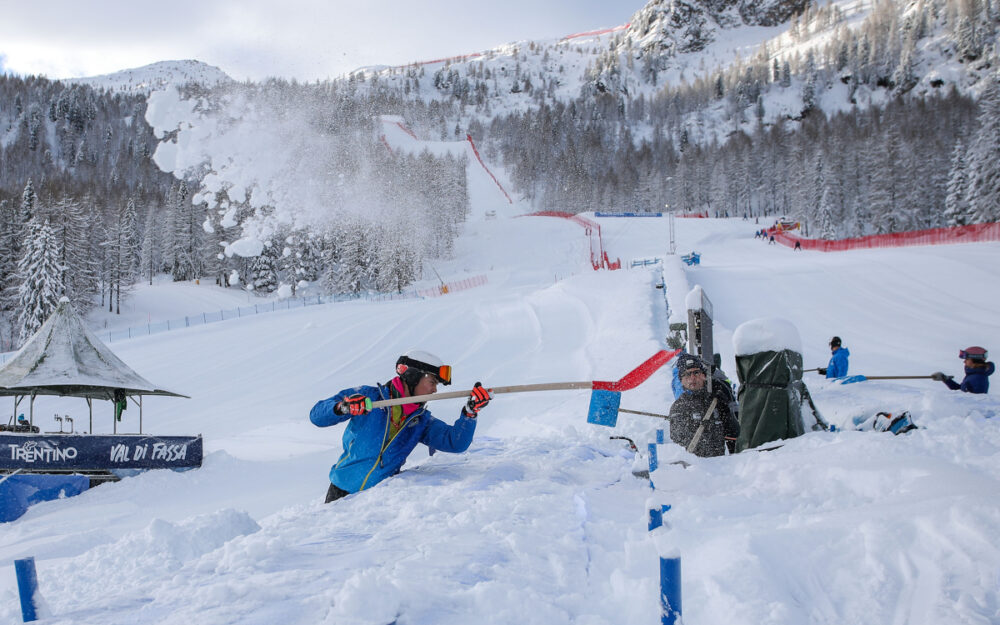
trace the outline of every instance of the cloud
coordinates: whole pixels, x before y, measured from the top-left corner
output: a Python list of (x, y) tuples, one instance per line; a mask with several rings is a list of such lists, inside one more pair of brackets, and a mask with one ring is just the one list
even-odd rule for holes
[(168, 6), (154, 0), (132, 0), (127, 3), (107, 3), (114, 9), (95, 9), (95, 4), (73, 0), (47, 0), (43, 2), (7, 2), (0, 25), (0, 54), (6, 55), (5, 67), (10, 71), (61, 78), (103, 74), (165, 60), (196, 59), (219, 67), (234, 78), (257, 80), (270, 76), (312, 80), (338, 76), (364, 65), (395, 65), (479, 51), (516, 40), (554, 38), (583, 30), (624, 23), (644, 2), (635, 0), (631, 9), (596, 0), (509, 0), (504, 3), (473, 3), (457, 0), (437, 0), (431, 3), (415, 3), (410, 0), (382, 0), (376, 3), (339, 0), (289, 0), (279, 3), (269, 0), (216, 1), (176, 0)]

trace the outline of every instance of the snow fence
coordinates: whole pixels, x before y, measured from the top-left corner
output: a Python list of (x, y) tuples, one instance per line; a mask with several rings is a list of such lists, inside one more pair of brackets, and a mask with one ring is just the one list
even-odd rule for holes
[(956, 244), (1000, 241), (1000, 222), (920, 230), (836, 240), (812, 239), (801, 238), (773, 229), (767, 231), (774, 236), (775, 241), (789, 247), (794, 247), (798, 242), (802, 249), (829, 252), (862, 249), (944, 244)]

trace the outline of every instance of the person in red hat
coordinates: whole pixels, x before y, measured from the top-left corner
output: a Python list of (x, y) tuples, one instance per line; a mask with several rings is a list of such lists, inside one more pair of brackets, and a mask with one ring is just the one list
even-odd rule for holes
[(935, 372), (930, 376), (934, 379), (940, 381), (947, 385), (950, 389), (977, 394), (987, 394), (989, 387), (989, 376), (995, 372), (995, 364), (987, 360), (988, 354), (987, 350), (978, 346), (972, 346), (959, 351), (959, 357), (964, 359), (965, 377), (961, 384), (955, 382), (953, 376), (948, 376), (941, 372)]

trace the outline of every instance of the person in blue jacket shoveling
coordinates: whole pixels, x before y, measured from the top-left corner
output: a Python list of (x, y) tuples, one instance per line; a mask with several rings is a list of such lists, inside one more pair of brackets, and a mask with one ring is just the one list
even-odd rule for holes
[(986, 349), (978, 346), (972, 346), (959, 351), (959, 357), (964, 360), (965, 377), (961, 384), (954, 381), (953, 376), (948, 376), (942, 372), (935, 372), (930, 376), (935, 380), (940, 381), (947, 385), (950, 389), (977, 394), (988, 394), (989, 382), (988, 377), (995, 372), (995, 363), (987, 361), (988, 353)]
[(396, 365), (397, 376), (385, 384), (348, 388), (327, 399), (317, 402), (310, 412), (310, 419), (315, 426), (326, 427), (350, 420), (343, 436), (343, 452), (329, 474), (330, 484), (326, 497), (326, 503), (366, 489), (397, 473), (419, 442), (435, 450), (456, 453), (467, 451), (473, 438), (478, 414), (491, 400), (490, 392), (477, 381), (458, 419), (451, 426), (433, 416), (423, 402), (372, 408), (373, 401), (436, 394), (438, 384), (451, 385), (451, 368), (434, 355), (413, 349), (398, 358)]
[(828, 379), (847, 377), (850, 351), (842, 345), (841, 337), (835, 336), (830, 339), (831, 358), (826, 368), (818, 368), (817, 371), (820, 375), (824, 375)]

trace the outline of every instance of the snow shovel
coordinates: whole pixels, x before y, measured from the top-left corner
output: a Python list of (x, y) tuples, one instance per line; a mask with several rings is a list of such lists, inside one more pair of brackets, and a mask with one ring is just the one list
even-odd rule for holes
[[(671, 351), (661, 350), (617, 381), (594, 381), (543, 383), (488, 388), (491, 395), (501, 394), (555, 390), (588, 389), (592, 390), (591, 400), (587, 422), (614, 428), (617, 422), (621, 392), (637, 387), (682, 350)], [(424, 402), (444, 399), (466, 397), (471, 393), (471, 390), (454, 391), (375, 401), (371, 403), (371, 408)]]
[(714, 413), (717, 403), (717, 398), (713, 398), (706, 413), (702, 419), (689, 444), (686, 449), (688, 453), (693, 453), (699, 442), (703, 434), (707, 421)]
[(625, 413), (641, 415), (655, 417), (668, 420), (670, 419), (669, 415), (648, 412), (628, 409), (623, 408), (619, 408), (618, 411)]
[(840, 384), (847, 384), (869, 380), (886, 380), (909, 379), (934, 379), (929, 375), (907, 376), (876, 376), (855, 375), (851, 376), (847, 376), (840, 381)]

